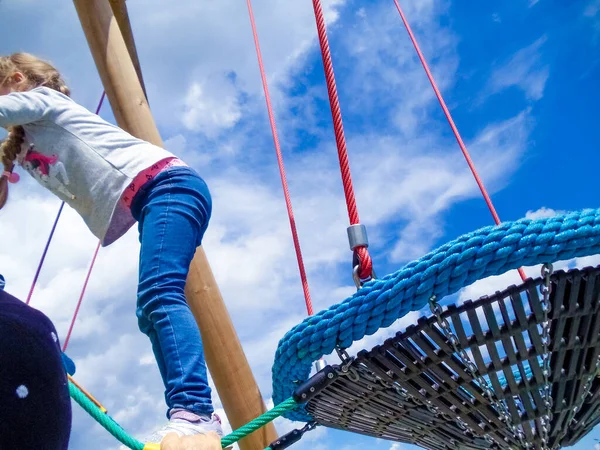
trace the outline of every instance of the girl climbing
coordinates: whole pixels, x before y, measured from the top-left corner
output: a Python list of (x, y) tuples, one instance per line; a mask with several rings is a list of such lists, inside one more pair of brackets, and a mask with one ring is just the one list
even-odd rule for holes
[(168, 432), (183, 436), (215, 432), (222, 437), (220, 419), (214, 413), (200, 333), (184, 295), (184, 289), (189, 267), (197, 246), (201, 244), (212, 210), (211, 196), (206, 184), (194, 170), (166, 150), (136, 138), (85, 109), (71, 99), (69, 90), (58, 71), (51, 65), (30, 54), (17, 53), (0, 58), (0, 126), (8, 129), (8, 137), (0, 146), (0, 157), (5, 168), (0, 179), (0, 209), (7, 203), (9, 184), (18, 182), (19, 178), (13, 170), (18, 163), (41, 184), (78, 212), (94, 235), (107, 247), (122, 236), (137, 222), (141, 246), (139, 262), (139, 281), (136, 313), (140, 330), (149, 337), (165, 387), (168, 424), (144, 441), (159, 443)]

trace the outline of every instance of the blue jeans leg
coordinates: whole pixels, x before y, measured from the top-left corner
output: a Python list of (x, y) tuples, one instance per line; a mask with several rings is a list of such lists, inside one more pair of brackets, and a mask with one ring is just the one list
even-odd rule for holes
[(205, 183), (192, 169), (185, 167), (173, 167), (159, 174), (137, 194), (132, 205), (132, 213), (139, 223), (140, 240), (141, 244), (140, 257), (137, 315), (140, 330), (149, 336), (165, 387), (165, 398), (168, 408), (183, 408), (199, 414), (211, 414), (213, 411), (201, 336), (195, 320), (185, 298), (184, 291), (189, 267), (196, 249), (200, 245), (210, 217), (212, 208), (210, 193)]

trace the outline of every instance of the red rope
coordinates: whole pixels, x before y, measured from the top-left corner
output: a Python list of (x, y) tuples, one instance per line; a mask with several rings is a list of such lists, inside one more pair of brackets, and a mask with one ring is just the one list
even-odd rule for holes
[(313, 311), (310, 293), (300, 245), (288, 187), (284, 164), (278, 136), (267, 82), (265, 72), (252, 6), (251, 0), (247, 0), (247, 4), (251, 23), (254, 40), (266, 102), (279, 168), (290, 225), (303, 289), (307, 311), (309, 315), (313, 315)]
[(79, 298), (68, 332), (64, 342), (63, 349), (62, 351), (65, 352), (67, 347), (78, 315), (91, 273), (95, 263), (101, 243), (99, 240), (91, 263)]
[[(85, 280), (70, 326), (65, 340), (63, 346), (63, 352), (66, 351), (74, 326), (78, 313), (80, 309), (87, 285), (101, 244), (99, 240), (94, 255)], [(26, 303), (29, 304), (35, 286), (43, 264), (51, 241), (63, 208), (65, 203), (62, 202), (53, 226), (35, 275)], [(105, 90), (103, 92), (101, 98), (96, 109), (95, 114), (98, 115), (103, 104), (106, 94)]]
[[(400, 5), (398, 0), (393, 0), (415, 49), (428, 78), (432, 86), (436, 96), (447, 119), (461, 150), (490, 211), (494, 220), (497, 225), (501, 222), (491, 199), (477, 171), (455, 123), (431, 72), (409, 24)], [(522, 268), (519, 268), (519, 273), (523, 281), (527, 278)]]
[[(313, 4), (321, 50), (330, 103), (342, 178), (350, 223), (352, 226), (360, 222), (354, 193), (342, 118), (331, 55), (328, 40), (325, 21), (320, 0), (313, 0)], [(357, 247), (355, 250), (359, 258), (359, 275), (361, 279), (368, 279), (372, 274), (372, 260), (366, 247)]]
[[(33, 281), (31, 286), (26, 300), (26, 304), (30, 303), (32, 295), (41, 271), (41, 269), (44, 263), (47, 252), (53, 237), (55, 231), (65, 203), (61, 201), (61, 205), (58, 212), (52, 228), (44, 250), (36, 271)], [(105, 97), (106, 93), (104, 91), (95, 112), (96, 116), (102, 107)]]
[[(101, 245), (101, 241), (98, 241), (87, 275), (75, 310), (72, 319), (68, 332), (63, 345), (63, 352), (65, 352), (69, 342), (83, 299), (87, 286), (88, 282), (98, 254)], [(100, 110), (106, 95), (104, 90), (99, 103), (95, 113), (98, 114)]]

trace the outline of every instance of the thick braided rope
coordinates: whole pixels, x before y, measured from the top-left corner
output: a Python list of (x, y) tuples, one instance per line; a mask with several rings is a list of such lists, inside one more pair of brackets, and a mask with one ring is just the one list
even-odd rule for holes
[[(160, 444), (144, 444), (131, 436), (116, 422), (107, 414), (103, 411), (91, 400), (84, 393), (76, 384), (69, 380), (69, 390), (71, 398), (76, 402), (93, 418), (113, 436), (120, 442), (129, 448), (135, 450), (159, 450)], [(240, 440), (269, 423), (280, 416), (285, 412), (294, 408), (297, 404), (293, 397), (291, 397), (250, 422), (222, 438), (221, 443), (222, 449)]]
[(101, 411), (91, 400), (86, 397), (84, 393), (80, 390), (69, 380), (69, 386), (70, 396), (89, 414), (112, 435), (120, 442), (129, 448), (135, 450), (144, 450), (144, 444), (132, 437), (126, 432), (107, 414)]
[(284, 413), (294, 408), (297, 404), (292, 396), (278, 405), (247, 424), (239, 428), (223, 438), (221, 442), (222, 447), (224, 448), (238, 441), (262, 427), (280, 416)]
[[(535, 220), (524, 219), (483, 228), (464, 235), (431, 252), (420, 259), (410, 263), (400, 270), (383, 278), (368, 282), (357, 292), (345, 301), (306, 319), (287, 333), (279, 343), (272, 371), (274, 403), (277, 404), (291, 395), (297, 382), (308, 379), (312, 363), (323, 356), (331, 353), (337, 346), (348, 348), (352, 343), (389, 326), (408, 312), (421, 309), (434, 294), (439, 300), (480, 279), (501, 274), (521, 266), (528, 266), (600, 253), (600, 208)], [(284, 415), (292, 420), (309, 421), (311, 417), (300, 407)]]

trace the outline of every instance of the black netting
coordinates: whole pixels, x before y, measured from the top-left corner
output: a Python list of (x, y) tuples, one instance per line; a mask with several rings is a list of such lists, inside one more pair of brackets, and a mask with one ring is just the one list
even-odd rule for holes
[[(360, 352), (353, 363), (350, 377), (341, 377), (309, 403), (307, 409), (319, 424), (380, 438), (412, 443), (428, 449), (461, 449), (524, 448), (513, 432), (500, 418), (497, 407), (485, 396), (482, 389), (454, 351), (434, 317), (428, 317), (369, 351)], [(450, 306), (442, 315), (449, 323), (459, 342), (493, 390), (496, 399), (505, 405), (515, 426), (524, 434), (524, 441), (536, 449), (542, 449), (543, 390), (541, 323), (543, 319), (539, 290), (540, 278), (475, 301), (469, 301), (459, 306)], [(600, 350), (599, 333), (600, 267), (557, 272), (552, 275), (550, 330), (552, 417), (548, 432), (550, 449), (572, 445), (593, 428), (600, 420), (599, 383), (595, 377)]]

